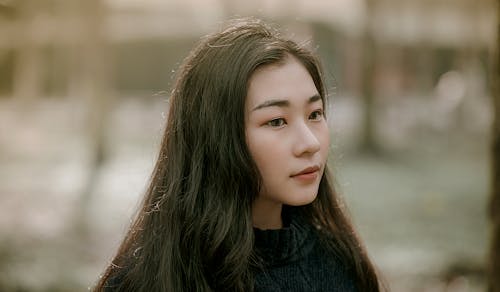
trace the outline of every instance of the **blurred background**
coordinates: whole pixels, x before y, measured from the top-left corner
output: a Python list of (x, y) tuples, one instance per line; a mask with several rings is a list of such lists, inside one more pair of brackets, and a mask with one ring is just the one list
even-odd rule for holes
[(489, 149), (493, 107), (491, 92), (492, 58), (496, 43), (497, 3), (493, 0), (275, 0), (263, 1), (197, 0), (0, 0), (0, 291), (84, 291), (93, 285), (114, 254), (144, 191), (156, 157), (164, 124), (168, 98), (178, 65), (201, 37), (219, 28), (226, 19), (242, 16), (256, 16), (277, 24), (292, 38), (312, 45), (322, 58), (330, 94), (329, 117), (333, 137), (332, 162), (339, 189), (371, 256), (393, 291), (485, 291), (487, 252), (490, 236), (486, 212), (489, 187)]

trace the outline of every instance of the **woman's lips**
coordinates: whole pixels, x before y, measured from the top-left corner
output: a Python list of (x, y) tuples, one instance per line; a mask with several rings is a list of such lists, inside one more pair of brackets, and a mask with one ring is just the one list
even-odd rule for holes
[(313, 167), (308, 167), (299, 172), (295, 174), (291, 175), (291, 177), (298, 180), (307, 182), (308, 181), (312, 181), (316, 179), (318, 177), (320, 168), (318, 167), (320, 166), (311, 166)]

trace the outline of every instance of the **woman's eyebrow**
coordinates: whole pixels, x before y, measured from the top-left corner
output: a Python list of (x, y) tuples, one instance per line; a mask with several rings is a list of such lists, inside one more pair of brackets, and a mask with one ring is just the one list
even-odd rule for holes
[(310, 104), (319, 100), (321, 100), (321, 96), (317, 94), (315, 95), (310, 97), (308, 103)]
[(288, 100), (280, 99), (270, 99), (272, 100), (268, 100), (258, 105), (251, 110), (253, 111), (268, 107), (276, 106), (281, 107), (287, 107), (291, 104), (290, 103)]
[[(251, 110), (253, 111), (268, 107), (276, 106), (281, 107), (287, 107), (291, 104), (288, 100), (284, 99), (272, 99), (264, 102), (258, 105)], [(308, 99), (308, 104), (310, 104), (317, 101), (321, 99), (320, 95), (317, 94), (312, 96)]]

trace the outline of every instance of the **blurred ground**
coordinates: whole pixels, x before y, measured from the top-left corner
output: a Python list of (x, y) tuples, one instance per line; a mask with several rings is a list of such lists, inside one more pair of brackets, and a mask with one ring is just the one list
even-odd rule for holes
[[(146, 186), (160, 140), (167, 103), (164, 97), (153, 96), (145, 99), (123, 98), (110, 115), (106, 138), (109, 157), (100, 171), (98, 183), (87, 205), (80, 195), (88, 178), (89, 143), (85, 137), (86, 106), (76, 100), (49, 98), (25, 107), (8, 99), (0, 100), (0, 291), (79, 291), (92, 286), (113, 254)], [(334, 166), (338, 185), (372, 257), (386, 278), (392, 291), (484, 291), (484, 267), (488, 235), (487, 221), (485, 216), (488, 181), (487, 137), (464, 137), (452, 134), (438, 134), (433, 140), (417, 139), (413, 146), (375, 156), (352, 152), (353, 143), (348, 127), (336, 126), (334, 130)], [(340, 121), (333, 114), (332, 125), (349, 124), (342, 115), (351, 105), (348, 100), (335, 105)], [(82, 211), (85, 216), (84, 224), (78, 223), (77, 218)]]

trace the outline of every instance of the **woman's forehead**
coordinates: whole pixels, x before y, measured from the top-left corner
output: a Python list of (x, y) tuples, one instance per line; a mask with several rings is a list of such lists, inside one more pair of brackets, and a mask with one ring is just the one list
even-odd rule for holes
[(298, 99), (304, 99), (308, 100), (311, 96), (319, 95), (313, 80), (306, 68), (295, 58), (287, 58), (281, 63), (265, 65), (255, 71), (250, 78), (247, 94), (246, 104), (248, 109), (252, 109), (265, 102), (271, 100), (288, 100), (292, 103)]

